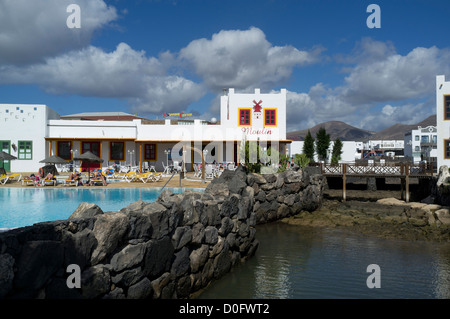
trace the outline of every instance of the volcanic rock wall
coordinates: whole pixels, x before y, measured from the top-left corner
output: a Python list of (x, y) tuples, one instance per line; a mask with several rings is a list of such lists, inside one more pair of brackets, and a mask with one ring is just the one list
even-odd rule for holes
[(313, 210), (321, 206), (324, 180), (320, 175), (292, 171), (270, 175), (249, 174), (241, 167), (234, 171), (225, 171), (221, 176), (210, 183), (203, 193), (187, 191), (182, 194), (173, 194), (165, 189), (156, 202), (148, 203), (139, 200), (116, 212), (104, 212), (94, 204), (84, 203), (66, 220), (41, 223), (0, 233), (0, 298), (130, 298), (134, 299), (147, 298), (185, 298), (227, 273), (234, 265), (254, 255), (259, 243), (255, 236), (257, 224), (276, 220), (296, 213), (302, 210)]

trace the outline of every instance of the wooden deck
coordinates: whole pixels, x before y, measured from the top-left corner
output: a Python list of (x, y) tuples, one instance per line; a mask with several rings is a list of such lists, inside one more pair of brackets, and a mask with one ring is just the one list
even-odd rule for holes
[(416, 178), (421, 179), (426, 178), (428, 179), (434, 176), (432, 165), (403, 163), (393, 163), (385, 164), (373, 163), (364, 165), (358, 164), (327, 164), (319, 163), (314, 166), (319, 166), (323, 175), (327, 177), (342, 177), (343, 202), (346, 200), (346, 189), (347, 177), (372, 178), (401, 178), (402, 194), (404, 193), (405, 201), (409, 203), (409, 190), (410, 178)]

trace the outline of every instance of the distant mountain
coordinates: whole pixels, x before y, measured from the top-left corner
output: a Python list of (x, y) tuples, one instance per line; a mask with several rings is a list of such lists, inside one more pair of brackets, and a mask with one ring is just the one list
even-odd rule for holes
[[(405, 133), (417, 128), (418, 126), (425, 127), (432, 125), (436, 126), (436, 115), (433, 115), (416, 124), (402, 124), (398, 123), (392, 126), (378, 132), (376, 132), (360, 129), (339, 121), (330, 121), (319, 124), (309, 129), (314, 138), (318, 130), (323, 126), (329, 135), (332, 141), (338, 138), (342, 141), (366, 141), (370, 139), (373, 140), (403, 140)], [(285, 133), (288, 139), (296, 141), (303, 141), (308, 131), (308, 129)]]
[[(330, 135), (331, 140), (334, 140), (338, 138), (342, 141), (357, 141), (362, 140), (368, 138), (376, 133), (371, 131), (363, 130), (352, 126), (340, 121), (329, 121), (317, 125), (309, 129), (313, 137), (315, 137), (318, 131), (321, 127), (325, 128), (326, 132)], [(307, 135), (308, 129), (304, 130), (290, 132), (286, 134), (287, 139), (298, 141), (303, 141)]]
[(417, 128), (418, 126), (425, 127), (432, 125), (432, 126), (436, 126), (436, 115), (433, 115), (416, 124), (410, 124), (412, 125), (404, 124), (400, 124), (398, 123), (390, 127), (380, 131), (373, 135), (370, 139), (377, 140), (403, 140), (405, 133)]

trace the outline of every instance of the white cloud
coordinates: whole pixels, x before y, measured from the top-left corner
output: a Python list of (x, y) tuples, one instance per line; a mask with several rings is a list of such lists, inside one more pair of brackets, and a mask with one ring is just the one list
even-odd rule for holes
[(294, 129), (305, 128), (330, 120), (339, 120), (364, 129), (373, 130), (379, 130), (397, 123), (404, 123), (411, 124), (419, 122), (435, 113), (433, 98), (435, 93), (435, 78), (437, 74), (450, 74), (450, 50), (433, 47), (428, 48), (418, 47), (403, 55), (397, 54), (392, 43), (375, 41), (368, 39), (363, 39), (353, 51), (351, 55), (336, 57), (336, 62), (344, 64), (347, 74), (343, 85), (328, 89), (323, 83), (318, 83), (310, 88), (309, 92), (305, 93), (289, 92), (287, 102), (289, 115), (287, 126)]
[(379, 112), (374, 111), (364, 116), (361, 120), (358, 126), (359, 127), (377, 131), (388, 127), (398, 123), (409, 124), (413, 124), (418, 123), (435, 113), (434, 110), (434, 105), (426, 102), (422, 102), (418, 103), (408, 103), (399, 105), (394, 107), (389, 105), (388, 112), (385, 112), (386, 106)]
[(65, 23), (71, 13), (66, 12), (67, 6), (75, 2), (71, 0), (1, 0), (0, 5), (0, 65), (11, 64), (24, 64), (42, 62), (46, 58), (88, 45), (94, 33), (117, 18), (117, 14), (115, 8), (107, 6), (103, 0), (77, 0), (76, 3), (80, 6), (81, 14), (81, 29), (69, 29)]
[(387, 115), (385, 116), (390, 116), (394, 113), (395, 109), (393, 106), (389, 105), (385, 105), (382, 110), (382, 114)]
[(0, 67), (0, 83), (31, 84), (37, 83), (43, 90), (53, 94), (75, 94), (83, 96), (89, 96), (128, 99), (135, 110), (144, 113), (159, 113), (163, 111), (174, 111), (186, 106), (200, 98), (204, 93), (202, 86), (182, 77), (173, 75), (167, 75), (164, 68), (156, 58), (147, 58), (144, 51), (136, 51), (124, 43), (120, 43), (114, 52), (104, 52), (102, 49), (90, 46), (81, 50), (74, 51), (49, 59), (44, 63), (25, 66), (8, 66)]
[(350, 74), (345, 78), (346, 84), (342, 94), (349, 103), (365, 103), (391, 101), (396, 101), (413, 98), (420, 98), (430, 94), (434, 89), (436, 75), (450, 70), (449, 66), (450, 58), (450, 51), (446, 49), (438, 49), (437, 47), (425, 48), (419, 47), (412, 50), (406, 55), (394, 54), (387, 56), (383, 59), (378, 59), (374, 61), (367, 61), (358, 65), (352, 69)]
[(206, 86), (216, 92), (222, 89), (231, 87), (239, 89), (245, 89), (258, 87), (264, 89), (270, 89), (288, 79), (295, 67), (305, 65), (316, 62), (322, 50), (317, 48), (311, 52), (301, 51), (291, 46), (274, 46), (268, 42), (262, 30), (254, 27), (247, 30), (227, 30), (214, 34), (211, 39), (198, 39), (191, 42), (179, 52), (179, 59), (189, 65), (203, 80)]

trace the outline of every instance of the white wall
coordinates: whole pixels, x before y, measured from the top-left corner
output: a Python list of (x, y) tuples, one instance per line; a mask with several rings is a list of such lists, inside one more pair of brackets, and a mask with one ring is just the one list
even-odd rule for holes
[[(254, 93), (236, 93), (234, 89), (230, 88), (227, 95), (221, 97), (221, 124), (225, 130), (230, 129), (237, 130), (236, 140), (242, 140), (244, 132), (247, 140), (258, 140), (256, 138), (270, 140), (286, 140), (286, 89), (281, 89), (279, 93), (261, 93), (259, 89), (255, 89)], [(267, 127), (263, 131), (264, 125), (263, 114), (265, 108), (273, 108), (277, 109), (277, 127)], [(251, 126), (252, 130), (248, 131), (245, 127), (239, 127), (238, 122), (239, 108), (251, 108)], [(253, 101), (261, 102), (262, 112), (258, 114), (252, 111), (255, 104)], [(258, 135), (258, 129), (261, 134)], [(270, 134), (265, 134), (269, 132), (270, 130)]]
[[(47, 132), (47, 128), (46, 124), (48, 119), (52, 119), (59, 118), (59, 114), (54, 111), (45, 105), (17, 104), (0, 104), (0, 140), (6, 140), (17, 146), (16, 152), (11, 146), (10, 154), (18, 157), (18, 159), (11, 161), (11, 172), (37, 172), (44, 164), (38, 162), (46, 157), (48, 147), (45, 142), (45, 137)], [(18, 141), (32, 141), (32, 150), (31, 159), (19, 159), (19, 145)]]
[(126, 121), (92, 121), (70, 120), (50, 120), (48, 123), (48, 137), (57, 138), (66, 138), (70, 139), (91, 138), (128, 139), (136, 139), (136, 125), (134, 122)]
[[(244, 134), (248, 140), (277, 141), (286, 139), (286, 89), (282, 89), (279, 93), (262, 93), (256, 88), (254, 93), (235, 93), (234, 89), (230, 89), (228, 95), (221, 98), (221, 117), (219, 125), (203, 125), (201, 120), (195, 120), (193, 125), (170, 125), (170, 119), (161, 125), (151, 125), (143, 124), (141, 120), (125, 121), (95, 121), (61, 120), (58, 113), (44, 105), (22, 105), (0, 104), (0, 140), (6, 140), (17, 145), (19, 140), (33, 141), (33, 151), (31, 160), (16, 160), (11, 163), (11, 171), (36, 171), (44, 165), (38, 162), (47, 156), (57, 154), (57, 140), (65, 140), (72, 141), (73, 156), (80, 155), (82, 140), (101, 141), (103, 165), (107, 165), (109, 160), (109, 142), (113, 140), (126, 141), (124, 162), (133, 164), (138, 163), (139, 149), (139, 143), (158, 143), (156, 166), (162, 168), (161, 162), (165, 157), (164, 150), (173, 147), (177, 141), (202, 141), (207, 142), (230, 141), (242, 141)], [(243, 127), (238, 127), (238, 108), (253, 108), (255, 102), (261, 101), (262, 111), (259, 117), (252, 111), (252, 126), (243, 131)], [(264, 127), (264, 108), (277, 108), (277, 125), (273, 127)], [(221, 154), (225, 160), (225, 148)], [(134, 150), (133, 156), (128, 152)]]
[(450, 94), (450, 82), (445, 81), (445, 75), (438, 75), (436, 78), (436, 107), (437, 129), (437, 133), (438, 137), (437, 142), (437, 160), (438, 168), (443, 165), (446, 165), (450, 167), (450, 159), (445, 159), (444, 156), (445, 149), (444, 140), (450, 138), (450, 120), (444, 120), (444, 95)]

